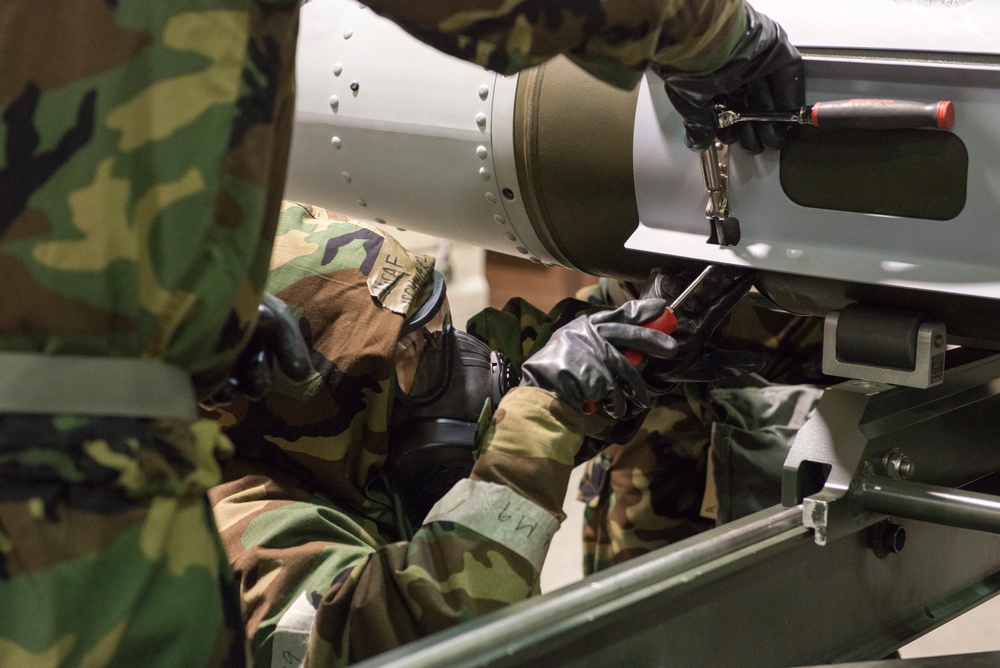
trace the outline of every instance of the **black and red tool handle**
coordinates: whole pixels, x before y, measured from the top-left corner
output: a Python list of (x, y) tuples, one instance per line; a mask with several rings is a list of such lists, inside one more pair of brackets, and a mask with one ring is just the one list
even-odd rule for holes
[(941, 101), (929, 103), (903, 100), (860, 98), (817, 102), (802, 111), (808, 110), (808, 121), (804, 113), (801, 122), (825, 129), (903, 129), (927, 127), (949, 130), (955, 125), (955, 109), (951, 101)]
[[(676, 311), (714, 269), (714, 265), (708, 264), (701, 272), (664, 310), (659, 316), (641, 325), (643, 327), (657, 330), (666, 334), (671, 334), (675, 332), (678, 326)], [(623, 356), (634, 366), (639, 366), (645, 358), (645, 354), (633, 349), (627, 349), (622, 351)], [(585, 400), (582, 408), (584, 413), (590, 415), (597, 411), (596, 403), (590, 400)]]
[[(672, 308), (668, 307), (656, 318), (641, 325), (643, 327), (655, 329), (666, 334), (672, 334), (677, 329), (678, 321)], [(641, 362), (645, 359), (645, 354), (633, 349), (627, 349), (622, 351), (622, 355), (634, 366), (639, 366)], [(585, 400), (583, 404), (582, 409), (584, 414), (591, 415), (596, 412), (597, 406), (595, 402), (591, 400)]]

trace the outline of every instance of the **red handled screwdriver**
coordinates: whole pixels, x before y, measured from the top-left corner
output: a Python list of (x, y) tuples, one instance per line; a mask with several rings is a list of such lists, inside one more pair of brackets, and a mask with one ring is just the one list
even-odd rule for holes
[[(704, 268), (700, 274), (687, 286), (659, 316), (652, 320), (642, 324), (642, 327), (654, 329), (670, 335), (677, 329), (678, 321), (675, 313), (680, 306), (714, 269), (714, 265), (710, 264)], [(622, 351), (623, 356), (634, 366), (638, 366), (645, 358), (645, 354), (635, 350), (627, 349)], [(597, 411), (597, 404), (591, 400), (585, 400), (582, 407), (583, 414), (590, 415)]]
[(955, 121), (955, 110), (952, 101), (941, 101), (929, 103), (901, 100), (861, 98), (818, 102), (804, 106), (794, 112), (741, 113), (733, 111), (721, 106), (716, 107), (719, 128), (725, 128), (739, 122), (753, 121), (794, 123), (830, 129), (848, 128), (881, 130), (932, 127), (944, 130), (951, 130)]

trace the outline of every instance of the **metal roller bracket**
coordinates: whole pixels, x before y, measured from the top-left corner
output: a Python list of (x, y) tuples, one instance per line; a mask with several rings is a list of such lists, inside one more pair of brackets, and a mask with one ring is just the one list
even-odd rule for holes
[[(823, 351), (822, 369), (824, 374), (883, 384), (917, 388), (927, 388), (941, 383), (944, 375), (944, 359), (946, 348), (946, 326), (940, 322), (928, 322), (921, 324), (916, 334), (915, 357), (915, 367), (911, 370), (895, 367), (845, 361), (838, 356), (837, 347), (838, 327), (841, 311), (834, 311), (827, 315), (824, 322)], [(908, 341), (901, 340), (899, 345), (904, 346), (910, 345)]]

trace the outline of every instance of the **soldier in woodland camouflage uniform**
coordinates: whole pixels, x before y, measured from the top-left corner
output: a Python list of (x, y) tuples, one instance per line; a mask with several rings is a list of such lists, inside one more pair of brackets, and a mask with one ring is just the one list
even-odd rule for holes
[[(298, 0), (5, 0), (0, 6), (0, 270), (4, 283), (0, 334), (0, 665), (191, 665), (239, 662), (243, 645), (227, 590), (227, 573), (203, 493), (220, 478), (217, 461), (232, 450), (215, 423), (196, 420), (195, 402), (216, 392), (254, 331), (269, 261), (289, 143)], [(745, 84), (797, 69), (780, 31), (738, 0), (683, 0), (562, 7), (539, 2), (472, 1), (459, 13), (440, 3), (382, 0), (371, 3), (432, 44), (507, 73), (563, 50), (589, 71), (617, 85), (632, 85), (647, 65), (664, 73), (691, 132), (705, 129), (705, 91), (744, 91)]]
[[(363, 658), (537, 593), (540, 568), (551, 537), (562, 518), (561, 506), (573, 460), (585, 437), (606, 438), (617, 422), (611, 415), (584, 416), (540, 385), (514, 388), (505, 396), (484, 436), (471, 478), (458, 482), (432, 510), (412, 537), (404, 528), (384, 469), (398, 443), (390, 418), (398, 388), (393, 361), (406, 316), (416, 310), (427, 287), (433, 259), (408, 253), (394, 240), (356, 222), (310, 207), (287, 203), (279, 224), (268, 287), (300, 317), (316, 370), (305, 383), (293, 384), (280, 377), (259, 405), (242, 399), (216, 413), (238, 454), (225, 465), (225, 482), (209, 492), (218, 526), (241, 587), (241, 603), (257, 666), (340, 665)], [(649, 353), (671, 354), (671, 339), (657, 332)], [(611, 352), (633, 375), (630, 382), (643, 381), (618, 352)], [(646, 299), (646, 318), (665, 302)], [(602, 390), (608, 396), (620, 393), (617, 381)], [(594, 356), (586, 352), (573, 368), (586, 366)], [(646, 337), (652, 330), (620, 324)]]
[(0, 3), (0, 264), (4, 295), (0, 318), (0, 666), (208, 665), (242, 662), (244, 644), (236, 599), (204, 491), (219, 479), (218, 460), (232, 449), (216, 423), (197, 420), (196, 399), (214, 390), (251, 334), (261, 299), (284, 174), (292, 107), (297, 2), (101, 0), (11, 0)]
[[(433, 258), (411, 254), (376, 230), (319, 209), (288, 203), (283, 207), (268, 286), (298, 316), (310, 347), (315, 372), (303, 383), (294, 385), (279, 375), (268, 396), (259, 405), (241, 398), (215, 415), (239, 450), (236, 458), (226, 464), (226, 482), (210, 491), (215, 516), (241, 586), (243, 613), (257, 666), (301, 665), (307, 654), (316, 662), (344, 663), (349, 643), (355, 655), (369, 654), (416, 636), (416, 629), (387, 627), (388, 639), (372, 633), (349, 639), (324, 635), (309, 643), (312, 618), (346, 613), (327, 589), (349, 600), (359, 584), (351, 571), (362, 562), (372, 560), (370, 571), (420, 558), (374, 551), (400, 539), (393, 502), (380, 478), (387, 454), (388, 415), (393, 399), (393, 358), (402, 326), (433, 269)], [(398, 619), (399, 611), (383, 609), (387, 593), (375, 589), (353, 614)], [(423, 535), (413, 546), (463, 538), (442, 530), (439, 535)], [(409, 577), (416, 588), (427, 575), (414, 568)]]
[[(713, 335), (713, 343), (724, 349), (754, 351), (764, 355), (758, 374), (712, 383), (686, 383), (657, 398), (636, 435), (627, 442), (609, 446), (587, 463), (578, 498), (586, 504), (583, 537), (584, 573), (589, 574), (779, 502), (778, 473), (791, 438), (810, 413), (829, 379), (821, 373), (822, 320), (785, 314), (741, 303), (724, 319)], [(566, 299), (545, 315), (520, 300), (512, 300), (501, 313), (487, 311), (470, 321), (469, 330), (504, 352), (516, 347), (524, 359), (544, 344), (553, 329), (584, 309), (584, 302)], [(576, 296), (590, 305), (616, 305), (639, 296), (634, 284), (603, 278), (598, 284), (581, 290)], [(707, 479), (716, 492), (706, 496)], [(714, 461), (713, 476), (709, 464), (710, 453)]]
[[(728, 349), (758, 351), (765, 359), (758, 373), (727, 381), (683, 384), (657, 399), (638, 434), (626, 443), (610, 446), (586, 464), (578, 498), (585, 503), (583, 538), (584, 573), (591, 573), (780, 502), (780, 483), (778, 476), (791, 439), (811, 412), (829, 379), (821, 374), (822, 319), (785, 314), (740, 303), (713, 334), (713, 343)], [(611, 290), (603, 279), (599, 284), (577, 295), (593, 303), (614, 304), (634, 290), (619, 282)]]

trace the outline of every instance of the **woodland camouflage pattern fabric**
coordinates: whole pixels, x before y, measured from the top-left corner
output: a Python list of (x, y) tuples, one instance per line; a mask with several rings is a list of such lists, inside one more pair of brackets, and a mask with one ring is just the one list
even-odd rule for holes
[(204, 421), (191, 426), (184, 422), (6, 415), (0, 417), (0, 666), (12, 668), (31, 666), (167, 666), (244, 665), (245, 651), (237, 601), (226, 560), (205, 497), (205, 490), (220, 479), (217, 459), (229, 453), (231, 447), (214, 423)]
[[(279, 225), (268, 288), (293, 309), (312, 351), (315, 374), (296, 386), (281, 378), (260, 404), (239, 401), (215, 414), (237, 447), (237, 456), (225, 465), (225, 482), (209, 492), (222, 538), (240, 583), (241, 603), (256, 666), (345, 665), (537, 593), (539, 568), (507, 546), (459, 522), (428, 521), (407, 543), (400, 534), (381, 473), (389, 446), (386, 423), (395, 385), (392, 359), (405, 314), (415, 306), (434, 262), (429, 258), (410, 254), (389, 237), (356, 222), (312, 207), (287, 204)], [(514, 390), (502, 401), (488, 430), (472, 478), (503, 486), (536, 503), (557, 526), (573, 457), (582, 440), (555, 417), (569, 410), (548, 393), (531, 388)], [(540, 444), (530, 452), (523, 451), (529, 434)]]
[[(719, 502), (724, 504), (722, 515), (750, 507), (762, 498), (777, 498), (777, 481), (756, 485), (754, 499), (730, 499), (746, 490), (743, 480), (732, 480), (733, 468), (728, 457), (741, 461), (740, 454), (749, 451), (775, 459), (818, 399), (820, 390), (799, 384), (826, 382), (819, 369), (822, 337), (820, 320), (784, 314), (740, 304), (722, 323), (711, 340), (722, 348), (756, 350), (767, 353), (768, 364), (760, 374), (772, 382), (796, 386), (788, 388), (748, 388), (746, 379), (727, 385), (690, 383), (658, 398), (637, 432), (628, 441), (604, 447), (605, 443), (589, 443), (580, 452), (603, 451), (587, 463), (579, 497), (587, 505), (584, 517), (584, 572), (589, 574), (713, 527), (719, 508), (704, 508), (710, 444), (716, 422), (726, 423), (717, 432), (718, 472), (730, 482), (721, 489)], [(469, 320), (468, 331), (508, 355), (517, 366), (545, 344), (554, 329), (583, 313), (638, 297), (624, 281), (603, 279), (597, 284), (579, 291), (577, 298), (562, 300), (546, 314), (520, 299), (511, 300), (502, 310), (488, 309)], [(774, 473), (772, 469), (755, 471), (758, 479)], [(745, 463), (740, 474), (753, 473)]]
[(188, 369), (203, 386), (222, 375), (248, 337), (263, 288), (284, 175), (291, 120), (297, 1), (194, 0), (160, 3), (145, 0), (9, 1), (0, 7), (0, 113), (4, 158), (0, 166), (0, 268), (6, 296), (0, 315), (0, 350), (155, 358)]
[(649, 2), (615, 2), (611, 1), (561, 2), (550, 0), (469, 0), (459, 4), (424, 0), (372, 0), (366, 4), (380, 14), (388, 16), (417, 37), (443, 51), (502, 73), (512, 73), (563, 52), (589, 73), (622, 88), (633, 88), (649, 65), (661, 71), (710, 72), (725, 64), (747, 20), (742, 0), (660, 0)]
[[(589, 574), (685, 538), (716, 525), (780, 502), (780, 482), (777, 477), (792, 437), (819, 400), (821, 388), (833, 380), (821, 374), (822, 320), (756, 308), (745, 303), (738, 304), (714, 333), (712, 343), (726, 349), (765, 352), (767, 363), (755, 377), (717, 383), (687, 383), (658, 398), (638, 433), (626, 443), (609, 446), (587, 464), (578, 497), (586, 504), (583, 535), (584, 572)], [(627, 285), (606, 280), (577, 294), (593, 303), (615, 303), (629, 296)]]
[[(160, 359), (188, 371), (204, 393), (225, 373), (251, 331), (265, 281), (288, 144), (298, 6), (296, 1), (178, 0), (167, 3), (144, 0), (6, 0), (0, 4), (0, 269), (4, 297), (0, 306), (0, 351)], [(221, 478), (217, 462), (232, 448), (214, 423), (59, 415), (55, 405), (51, 415), (0, 414), (0, 666), (242, 665), (244, 642), (228, 566), (203, 492)]]

